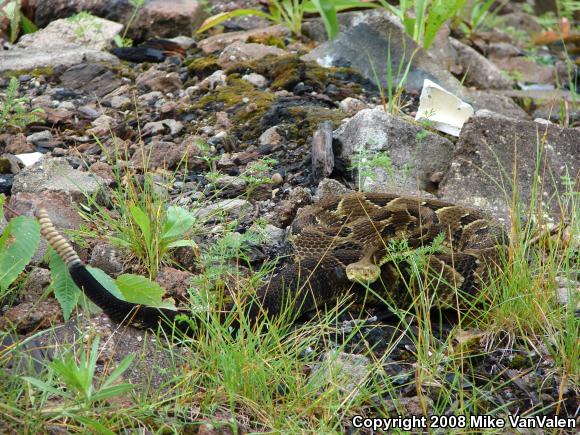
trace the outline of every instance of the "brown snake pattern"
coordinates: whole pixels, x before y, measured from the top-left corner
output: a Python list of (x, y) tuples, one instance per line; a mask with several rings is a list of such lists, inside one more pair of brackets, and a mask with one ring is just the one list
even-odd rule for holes
[[(294, 316), (334, 303), (341, 296), (364, 283), (378, 293), (386, 293), (396, 303), (408, 303), (411, 297), (408, 286), (402, 286), (403, 268), (389, 259), (391, 242), (405, 240), (409, 251), (429, 245), (441, 234), (444, 249), (427, 255), (424, 267), (429, 273), (431, 290), (435, 296), (434, 304), (441, 307), (457, 307), (467, 295), (475, 296), (499, 262), (501, 251), (507, 247), (508, 241), (502, 226), (483, 212), (436, 200), (379, 193), (351, 193), (325, 199), (300, 210), (291, 227), (290, 241), (293, 247), (294, 259), (267, 283), (257, 290), (253, 303), (248, 304), (247, 315), (254, 320), (264, 313), (275, 317), (288, 306)], [(162, 318), (182, 330), (188, 330), (191, 325), (176, 320), (177, 314), (189, 314), (184, 311), (175, 311), (138, 305), (120, 300), (103, 288), (86, 269), (70, 245), (54, 228), (45, 210), (40, 210), (38, 215), (43, 235), (66, 263), (73, 279), (89, 298), (115, 321), (128, 323), (136, 327), (156, 328)], [(224, 311), (233, 310), (234, 306), (228, 306)]]

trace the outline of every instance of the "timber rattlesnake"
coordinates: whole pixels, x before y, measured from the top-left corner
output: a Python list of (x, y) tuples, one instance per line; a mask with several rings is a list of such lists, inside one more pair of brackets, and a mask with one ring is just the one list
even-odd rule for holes
[[(406, 300), (408, 292), (400, 286), (401, 269), (389, 259), (392, 242), (404, 240), (409, 251), (426, 246), (440, 236), (446, 249), (426, 256), (425, 265), (437, 279), (435, 304), (444, 307), (457, 307), (463, 297), (477, 294), (489, 276), (489, 272), (498, 264), (501, 253), (508, 243), (502, 226), (481, 211), (435, 200), (378, 193), (350, 193), (341, 196), (328, 198), (300, 210), (292, 225), (290, 238), (294, 253), (294, 261), (287, 265), (265, 285), (258, 289), (254, 303), (249, 304), (248, 315), (252, 320), (266, 311), (270, 317), (278, 315), (288, 306), (296, 316), (334, 302), (343, 294), (365, 282), (373, 289), (386, 291), (397, 300)], [(77, 286), (113, 320), (144, 328), (156, 328), (163, 318), (183, 330), (189, 329), (189, 323), (176, 320), (177, 315), (189, 312), (143, 306), (120, 300), (110, 293), (94, 279), (84, 266), (70, 244), (55, 230), (45, 210), (40, 210), (37, 215), (40, 221), (42, 234), (65, 262)]]

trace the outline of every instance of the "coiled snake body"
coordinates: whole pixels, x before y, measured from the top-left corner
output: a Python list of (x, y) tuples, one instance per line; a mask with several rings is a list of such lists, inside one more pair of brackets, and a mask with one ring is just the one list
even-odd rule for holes
[[(334, 302), (342, 295), (354, 288), (360, 288), (362, 283), (379, 292), (386, 292), (394, 301), (409, 301), (409, 288), (401, 284), (403, 272), (390, 255), (393, 241), (405, 241), (405, 247), (410, 250), (428, 246), (439, 237), (444, 248), (427, 254), (423, 267), (436, 280), (430, 279), (435, 305), (442, 307), (457, 307), (464, 297), (477, 294), (499, 263), (501, 252), (508, 243), (502, 226), (483, 212), (440, 201), (379, 193), (352, 193), (328, 198), (300, 210), (291, 227), (291, 241), (295, 258), (266, 284), (257, 290), (254, 302), (248, 305), (247, 313), (251, 320), (265, 313), (269, 316), (276, 316), (288, 307), (295, 316)], [(191, 324), (175, 318), (188, 312), (139, 305), (121, 300), (110, 293), (89, 273), (70, 244), (56, 231), (45, 210), (40, 210), (37, 215), (40, 221), (42, 234), (65, 262), (74, 281), (83, 292), (113, 320), (144, 328), (156, 328), (161, 323), (187, 331)]]

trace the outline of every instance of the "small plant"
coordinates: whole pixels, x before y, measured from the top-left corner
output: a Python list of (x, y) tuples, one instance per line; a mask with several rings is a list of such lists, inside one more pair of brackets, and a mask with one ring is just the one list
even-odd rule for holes
[(146, 174), (144, 185), (142, 189), (134, 184), (126, 190), (112, 191), (112, 198), (119, 215), (113, 215), (93, 201), (97, 209), (95, 214), (80, 213), (89, 221), (98, 220), (104, 227), (112, 230), (114, 235), (107, 235), (108, 239), (115, 245), (126, 249), (139, 259), (151, 279), (155, 278), (161, 265), (168, 262), (171, 250), (178, 247), (190, 247), (197, 251), (197, 244), (188, 237), (194, 227), (196, 220), (192, 214), (180, 206), (167, 206), (167, 202), (154, 193), (150, 175)]
[(102, 33), (102, 24), (97, 21), (96, 17), (89, 12), (85, 11), (81, 11), (67, 18), (68, 22), (75, 24), (75, 33), (81, 40), (86, 41), (90, 41), (94, 34), (98, 34)]
[(60, 408), (52, 409), (55, 414), (73, 414), (78, 411), (87, 411), (96, 403), (129, 392), (135, 387), (131, 384), (127, 383), (112, 385), (116, 380), (127, 370), (133, 361), (134, 355), (128, 355), (120, 362), (118, 366), (97, 389), (94, 385), (94, 380), (98, 353), (99, 337), (97, 336), (93, 342), (89, 352), (81, 352), (78, 363), (73, 352), (68, 352), (62, 359), (55, 359), (48, 366), (58, 379), (57, 383), (66, 388), (62, 389), (36, 378), (26, 377), (22, 378), (33, 386), (44, 392), (61, 398), (69, 402)]
[(17, 97), (19, 82), (16, 77), (12, 77), (10, 80), (5, 97), (3, 99), (0, 103), (0, 132), (8, 127), (14, 127), (21, 130), (29, 124), (40, 121), (40, 118), (36, 115), (43, 110), (39, 108), (29, 110), (23, 105), (29, 100), (23, 97), (19, 98)]
[(510, 0), (503, 0), (492, 12), (491, 8), (497, 3), (496, 0), (469, 0), (465, 6), (459, 10), (456, 16), (452, 21), (452, 24), (468, 35), (480, 29), (486, 21), (496, 16), (509, 1)]
[(220, 13), (205, 20), (197, 32), (201, 33), (223, 22), (237, 17), (251, 15), (259, 16), (267, 19), (275, 23), (284, 25), (296, 36), (301, 36), (301, 31), (303, 18), (305, 13), (318, 13), (321, 17), (325, 27), (328, 37), (333, 39), (338, 33), (338, 24), (336, 16), (337, 11), (340, 11), (353, 8), (371, 8), (377, 6), (365, 2), (354, 0), (314, 0), (310, 1), (298, 0), (269, 0), (268, 13), (262, 11), (258, 9), (239, 9), (229, 12)]
[(273, 166), (278, 163), (277, 160), (270, 158), (262, 158), (256, 161), (251, 162), (240, 176), (248, 185), (246, 193), (249, 197), (255, 189), (261, 185), (271, 183), (271, 179), (267, 174), (271, 171)]
[(387, 152), (381, 151), (372, 154), (365, 148), (361, 148), (352, 158), (352, 163), (349, 169), (351, 170), (355, 170), (357, 175), (357, 185), (360, 191), (364, 190), (365, 179), (370, 178), (372, 181), (377, 179), (376, 169), (381, 169), (390, 175), (394, 173), (394, 169), (390, 157)]
[(398, 7), (392, 5), (383, 0), (379, 0), (380, 4), (400, 19), (404, 26), (406, 31), (409, 36), (426, 50), (431, 46), (439, 29), (449, 20), (455, 16), (465, 5), (468, 0), (415, 0), (412, 2), (409, 0), (401, 0)]
[(35, 33), (38, 29), (37, 26), (24, 15), (21, 11), (21, 0), (10, 0), (0, 11), (0, 16), (3, 15), (7, 17), (9, 21), (9, 26), (10, 32), (9, 34), (10, 42), (14, 43), (18, 37), (21, 30), (23, 34)]
[(133, 41), (129, 38), (127, 38), (127, 34), (133, 23), (140, 9), (143, 7), (145, 0), (129, 0), (129, 4), (133, 7), (133, 11), (126, 25), (122, 35), (116, 35), (113, 40), (117, 47), (130, 47), (133, 45)]
[(390, 38), (389, 34), (389, 42), (387, 50), (386, 65), (386, 71), (387, 93), (385, 96), (385, 91), (373, 61), (370, 55), (368, 55), (369, 62), (375, 82), (379, 90), (384, 110), (392, 114), (397, 114), (403, 107), (402, 100), (405, 88), (405, 84), (414, 58), (419, 50), (419, 47), (416, 48), (408, 59), (406, 59), (406, 44), (405, 39), (402, 39), (403, 49), (403, 55), (395, 69), (392, 63)]

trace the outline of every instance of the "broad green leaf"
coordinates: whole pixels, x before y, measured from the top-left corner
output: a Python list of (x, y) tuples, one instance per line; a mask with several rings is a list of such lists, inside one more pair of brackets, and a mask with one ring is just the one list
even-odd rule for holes
[(117, 286), (114, 279), (109, 276), (105, 272), (98, 268), (87, 266), (87, 269), (96, 280), (112, 294), (116, 297), (120, 299), (125, 300), (123, 295)]
[(329, 39), (333, 38), (337, 35), (339, 30), (335, 6), (333, 0), (312, 0), (312, 2), (316, 8), (317, 11), (320, 15), (324, 24)]
[(19, 216), (12, 219), (8, 224), (0, 237), (0, 289), (7, 289), (10, 284), (16, 279), (30, 261), (37, 249), (40, 242), (40, 227), (37, 220), (26, 216)]
[(71, 277), (67, 267), (63, 260), (58, 255), (54, 250), (50, 249), (49, 252), (49, 265), (51, 274), (53, 291), (60, 305), (63, 312), (63, 317), (68, 320), (73, 309), (77, 303), (81, 292), (75, 284)]
[(265, 13), (257, 9), (239, 9), (229, 12), (223, 12), (215, 15), (206, 19), (195, 33), (202, 33), (207, 30), (223, 22), (231, 19), (236, 17), (243, 16), (251, 15), (258, 16), (268, 19), (272, 21), (276, 21), (272, 15)]
[(122, 274), (116, 280), (116, 284), (123, 295), (125, 300), (129, 302), (151, 306), (161, 308), (167, 308), (176, 310), (176, 308), (171, 302), (161, 300), (164, 293), (164, 289), (156, 283), (142, 276), (131, 274)]
[(165, 240), (183, 236), (186, 232), (190, 230), (194, 223), (195, 219), (192, 214), (183, 208), (178, 206), (170, 206), (167, 210), (163, 231), (161, 238)]
[(142, 209), (137, 206), (131, 206), (129, 209), (132, 216), (135, 221), (141, 230), (143, 236), (149, 245), (151, 239), (151, 224), (149, 219), (146, 213)]

